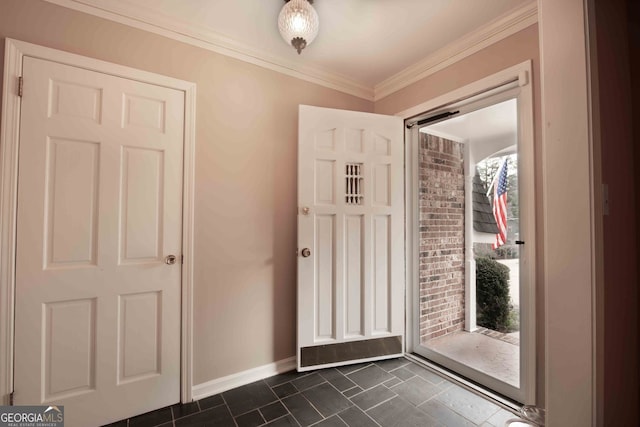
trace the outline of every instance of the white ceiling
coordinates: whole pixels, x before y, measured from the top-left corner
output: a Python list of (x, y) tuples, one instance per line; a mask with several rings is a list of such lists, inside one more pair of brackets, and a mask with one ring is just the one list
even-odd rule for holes
[(480, 28), (488, 26), (513, 12), (535, 3), (536, 0), (315, 0), (314, 5), (321, 21), (318, 38), (299, 55), (283, 41), (277, 30), (277, 17), (285, 0), (47, 0), (55, 3), (83, 10), (87, 6), (173, 30), (179, 34), (224, 40), (225, 45), (271, 62), (283, 64), (290, 69), (315, 69), (367, 88), (372, 88), (384, 81)]
[(421, 132), (428, 133), (461, 142), (469, 142), (475, 145), (480, 144), (491, 144), (485, 149), (477, 149), (478, 153), (482, 153), (479, 159), (503, 149), (514, 146), (517, 140), (518, 121), (517, 112), (517, 102), (515, 98), (459, 116), (455, 116), (449, 119), (421, 128)]
[(515, 99), (512, 99), (459, 116), (455, 116), (451, 118), (420, 129), (423, 132), (435, 131), (441, 134), (449, 136), (458, 141), (477, 140), (483, 140), (497, 136), (514, 136), (517, 131), (517, 104)]

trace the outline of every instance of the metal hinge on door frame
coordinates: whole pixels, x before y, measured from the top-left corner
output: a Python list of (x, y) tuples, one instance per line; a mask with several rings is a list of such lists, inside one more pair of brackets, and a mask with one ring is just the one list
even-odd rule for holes
[(23, 96), (23, 87), (24, 81), (22, 76), (19, 76), (18, 79), (18, 96), (21, 97)]
[(13, 392), (11, 392), (9, 396), (9, 404), (10, 406), (14, 406), (14, 395), (15, 391)]

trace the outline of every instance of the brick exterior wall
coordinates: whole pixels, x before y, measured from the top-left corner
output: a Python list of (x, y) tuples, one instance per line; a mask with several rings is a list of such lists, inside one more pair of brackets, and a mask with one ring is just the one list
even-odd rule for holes
[(463, 144), (442, 138), (420, 133), (419, 162), (419, 210), (420, 256), (419, 271), (420, 293), (420, 340), (423, 345), (430, 339), (464, 329), (464, 296), (465, 282), (464, 259), (465, 244), (464, 239), (465, 202), (463, 155)]

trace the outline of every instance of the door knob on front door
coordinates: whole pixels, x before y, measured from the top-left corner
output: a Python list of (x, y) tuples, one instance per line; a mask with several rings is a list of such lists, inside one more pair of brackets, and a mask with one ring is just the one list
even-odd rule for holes
[(175, 264), (176, 260), (177, 259), (175, 255), (169, 255), (165, 257), (165, 262), (167, 265), (171, 265)]
[(309, 257), (311, 253), (309, 248), (304, 248), (301, 253), (302, 257)]

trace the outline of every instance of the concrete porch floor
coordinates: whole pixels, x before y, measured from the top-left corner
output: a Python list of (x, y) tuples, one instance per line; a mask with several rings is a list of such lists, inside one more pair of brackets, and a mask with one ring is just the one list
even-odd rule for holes
[(461, 331), (430, 340), (424, 346), (449, 358), (473, 368), (514, 386), (519, 387), (519, 346), (481, 333), (473, 333)]

